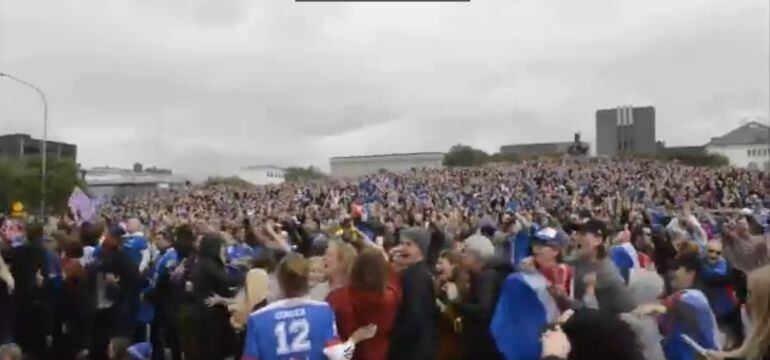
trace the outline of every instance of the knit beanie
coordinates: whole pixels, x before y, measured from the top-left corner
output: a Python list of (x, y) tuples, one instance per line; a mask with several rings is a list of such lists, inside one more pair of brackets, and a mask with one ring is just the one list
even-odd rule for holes
[(486, 237), (482, 235), (477, 234), (470, 237), (465, 240), (465, 248), (467, 251), (471, 251), (475, 253), (479, 256), (481, 260), (485, 262), (489, 260), (494, 254), (495, 250), (494, 246), (490, 240)]
[(431, 234), (429, 230), (419, 227), (413, 227), (405, 230), (401, 232), (401, 238), (409, 239), (416, 244), (424, 256), (428, 256), (428, 249), (430, 244), (431, 238)]

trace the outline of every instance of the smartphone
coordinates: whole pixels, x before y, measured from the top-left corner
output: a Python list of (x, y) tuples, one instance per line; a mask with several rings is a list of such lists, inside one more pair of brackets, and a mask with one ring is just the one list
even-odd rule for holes
[(701, 355), (706, 356), (708, 351), (687, 335), (686, 334), (682, 334), (681, 336), (683, 340), (697, 352)]

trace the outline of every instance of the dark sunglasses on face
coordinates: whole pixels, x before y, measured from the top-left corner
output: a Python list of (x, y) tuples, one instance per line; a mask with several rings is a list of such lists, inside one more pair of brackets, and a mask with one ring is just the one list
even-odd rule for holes
[(710, 249), (709, 249), (706, 251), (710, 254), (721, 255), (722, 253), (721, 251)]

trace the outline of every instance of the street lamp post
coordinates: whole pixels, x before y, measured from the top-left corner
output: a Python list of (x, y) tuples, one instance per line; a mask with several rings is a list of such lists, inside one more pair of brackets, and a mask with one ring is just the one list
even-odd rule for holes
[(47, 99), (43, 91), (33, 84), (9, 74), (0, 72), (0, 77), (5, 77), (31, 88), (37, 92), (42, 99), (44, 107), (43, 108), (43, 131), (42, 148), (41, 171), (41, 196), (40, 209), (41, 221), (45, 221), (45, 215), (46, 211), (45, 208), (46, 204), (45, 200), (46, 192), (47, 166), (47, 148), (48, 108)]

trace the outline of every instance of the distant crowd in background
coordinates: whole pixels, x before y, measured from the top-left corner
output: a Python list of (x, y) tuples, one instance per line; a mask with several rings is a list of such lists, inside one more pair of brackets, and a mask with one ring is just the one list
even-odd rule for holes
[(355, 179), (329, 179), (256, 187), (199, 186), (130, 198), (113, 198), (88, 217), (78, 211), (37, 220), (3, 216), (0, 240), (0, 360), (30, 359), (277, 360), (301, 359), (410, 360), (534, 360), (538, 359), (611, 360), (770, 359), (770, 173), (727, 168), (710, 168), (647, 160), (560, 159), (476, 168), (418, 169), (403, 173), (382, 173)]

